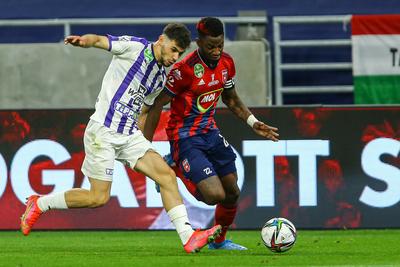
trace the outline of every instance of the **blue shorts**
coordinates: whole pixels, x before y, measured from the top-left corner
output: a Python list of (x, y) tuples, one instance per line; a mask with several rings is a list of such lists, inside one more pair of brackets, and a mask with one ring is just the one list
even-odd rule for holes
[(212, 176), (217, 176), (222, 177), (230, 173), (236, 173), (236, 168), (235, 163), (236, 155), (231, 146), (220, 133), (221, 132), (217, 131), (211, 131), (205, 134), (198, 135), (178, 140), (179, 141), (170, 141), (171, 147), (171, 154), (175, 162), (179, 166), (185, 177), (191, 180), (196, 184), (205, 179)]

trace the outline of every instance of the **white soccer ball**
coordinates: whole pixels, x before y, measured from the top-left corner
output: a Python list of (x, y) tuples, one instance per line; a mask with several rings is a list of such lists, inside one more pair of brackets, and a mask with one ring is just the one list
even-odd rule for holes
[(274, 252), (283, 252), (288, 250), (295, 244), (297, 235), (296, 229), (294, 225), (288, 220), (284, 218), (273, 218), (268, 221), (265, 224), (262, 228), (261, 232), (261, 236), (262, 240), (267, 248)]

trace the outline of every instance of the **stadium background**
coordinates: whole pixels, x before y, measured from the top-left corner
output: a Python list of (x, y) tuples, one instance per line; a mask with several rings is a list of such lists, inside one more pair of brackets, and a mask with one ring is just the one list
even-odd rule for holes
[[(361, 168), (361, 156), (366, 143), (375, 139), (399, 140), (399, 107), (370, 109), (347, 108), (335, 110), (314, 110), (308, 107), (259, 109), (259, 117), (279, 127), (284, 140), (330, 140), (332, 150), (328, 157), (318, 157), (316, 168), (318, 180), (317, 206), (299, 207), (298, 182), (298, 162), (296, 158), (280, 156), (275, 158), (275, 173), (290, 178), (287, 185), (279, 187), (279, 179), (276, 175), (276, 205), (272, 207), (257, 207), (255, 198), (257, 189), (257, 170), (254, 157), (244, 159), (245, 180), (240, 212), (235, 227), (258, 229), (267, 218), (279, 215), (286, 216), (301, 228), (399, 227), (399, 203), (395, 201), (386, 207), (372, 207), (361, 202), (359, 198), (365, 185), (384, 193), (390, 183), (375, 179)], [(398, 1), (217, 1), (154, 1), (150, 2), (104, 1), (68, 1), (0, 1), (0, 19), (85, 18), (150, 17), (169, 17), (236, 16), (239, 10), (266, 10), (270, 23), (274, 16), (291, 15), (390, 14), (400, 12)], [(19, 149), (33, 140), (44, 139), (61, 143), (78, 160), (70, 165), (55, 167), (75, 170), (74, 186), (81, 186), (84, 178), (79, 175), (79, 144), (73, 144), (74, 138), (78, 138), (91, 110), (49, 110), (21, 111), (9, 110), (0, 112), (2, 125), (1, 137), (0, 180), (1, 229), (18, 229), (18, 217), (23, 209), (22, 200), (17, 197), (14, 187), (18, 182), (18, 176), (12, 177), (12, 163)], [(146, 182), (143, 178), (132, 179), (135, 175), (127, 171), (138, 198), (138, 207), (122, 209), (120, 200), (113, 198), (108, 206), (100, 210), (88, 211), (59, 212), (49, 214), (49, 219), (38, 224), (38, 229), (59, 228), (108, 228), (141, 229), (149, 227), (156, 218), (160, 218), (161, 210), (158, 206), (148, 208), (144, 186)], [(61, 32), (53, 27), (34, 29), (27, 27), (0, 27), (0, 43), (26, 43), (59, 42), (63, 37)], [(218, 118), (224, 134), (242, 156), (243, 152), (242, 141), (256, 139), (244, 125), (240, 125), (222, 109)], [(120, 34), (131, 33), (154, 40), (160, 32), (160, 26), (110, 27), (79, 26), (74, 29), (74, 33), (82, 34), (88, 32)], [(286, 98), (286, 104), (353, 104), (352, 93), (341, 94), (294, 96)], [(40, 170), (55, 168), (48, 157), (37, 157), (28, 173), (35, 173), (30, 179), (31, 186), (36, 192), (47, 193), (55, 188), (50, 184), (44, 185)], [(335, 33), (315, 30), (311, 32), (300, 26), (287, 31), (287, 37), (301, 35), (310, 39), (323, 35), (350, 35), (350, 31)], [(386, 151), (381, 159), (382, 165), (389, 167), (393, 179), (400, 178), (398, 151), (391, 154)], [(312, 78), (316, 84), (328, 79), (333, 79), (339, 83), (351, 83), (353, 77), (348, 73), (335, 75), (319, 73)], [(324, 53), (313, 55), (315, 61), (323, 61), (335, 57), (351, 59), (350, 50), (343, 49), (329, 54)], [(326, 192), (330, 187), (320, 179), (324, 175), (336, 177), (336, 182), (342, 181), (346, 187), (333, 182), (332, 187), (341, 190), (330, 200)], [(207, 208), (193, 206), (194, 214), (204, 211), (204, 220), (199, 219), (198, 224), (210, 224), (212, 214)], [(287, 76), (289, 82), (301, 83), (304, 78), (301, 73)], [(267, 40), (272, 44), (272, 28), (268, 22), (266, 32)], [(298, 51), (292, 51), (285, 60), (296, 62)], [(11, 85), (0, 87), (1, 96), (13, 89)], [(226, 36), (234, 41), (236, 29), (231, 27)], [(393, 190), (391, 198), (396, 199), (400, 194), (399, 190)], [(87, 220), (77, 221), (83, 213)], [(158, 228), (170, 227), (161, 223)], [(378, 218), (392, 218), (389, 222)], [(282, 188), (288, 192), (279, 192)], [(243, 127), (239, 132), (236, 127)], [(239, 136), (235, 132), (244, 133)], [(159, 139), (164, 140), (161, 133)], [(308, 50), (302, 50), (306, 55)]]
[[(387, 0), (383, 1), (371, 0), (332, 1), (326, 0), (286, 1), (260, 1), (256, 0), (246, 1), (235, 0), (231, 1), (179, 1), (121, 1), (111, 2), (102, 0), (95, 2), (86, 0), (82, 1), (76, 0), (66, 2), (42, 0), (28, 1), (29, 0), (15, 1), (8, 0), (0, 2), (0, 19), (42, 19), (65, 18), (124, 18), (147, 17), (191, 17), (214, 16), (237, 16), (239, 11), (248, 10), (266, 12), (268, 19), (266, 27), (266, 37), (271, 45), (271, 53), (274, 53), (272, 45), (273, 39), (272, 21), (275, 16), (341, 15), (360, 14), (395, 14), (400, 12), (398, 2), (394, 0)], [(6, 27), (0, 27), (0, 43), (38, 43), (58, 42), (63, 39), (62, 27)], [(314, 47), (302, 47), (288, 50), (281, 60), (295, 63), (306, 59), (314, 62), (343, 61), (351, 61), (351, 48), (338, 47), (328, 52), (320, 51)], [(325, 71), (305, 72), (286, 72), (285, 82), (289, 85), (312, 85), (325, 84), (333, 80), (337, 84), (351, 84), (353, 79), (350, 71), (341, 71), (329, 72)], [(73, 33), (80, 34), (90, 32), (119, 35), (133, 33), (139, 36), (145, 36), (151, 40), (155, 40), (160, 32), (160, 25), (132, 26), (120, 25), (122, 26), (73, 26)], [(309, 25), (296, 25), (285, 30), (285, 38), (290, 39), (296, 37), (307, 39), (340, 37), (349, 38), (351, 34), (350, 28), (334, 25), (328, 28), (317, 25), (310, 30)], [(353, 94), (349, 92), (330, 94), (304, 94), (286, 95), (284, 103), (289, 104), (354, 104)], [(230, 26), (227, 31), (227, 38), (235, 40), (236, 26)], [(194, 25), (189, 25), (194, 34)]]

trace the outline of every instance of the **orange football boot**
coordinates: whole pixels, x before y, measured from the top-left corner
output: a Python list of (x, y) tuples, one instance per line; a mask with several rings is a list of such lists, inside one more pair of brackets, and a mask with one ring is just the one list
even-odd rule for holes
[(21, 217), (21, 221), (20, 225), (22, 233), (26, 236), (29, 235), (30, 232), (33, 226), (43, 212), (40, 209), (37, 204), (37, 201), (40, 196), (36, 195), (31, 195), (27, 200), (26, 205), (26, 209), (24, 213)]
[(220, 234), (222, 229), (221, 225), (215, 225), (215, 226), (207, 230), (201, 231), (199, 229), (194, 232), (191, 236), (188, 241), (184, 246), (184, 250), (188, 253), (192, 253), (199, 252), (203, 247), (209, 243), (214, 241), (219, 235)]

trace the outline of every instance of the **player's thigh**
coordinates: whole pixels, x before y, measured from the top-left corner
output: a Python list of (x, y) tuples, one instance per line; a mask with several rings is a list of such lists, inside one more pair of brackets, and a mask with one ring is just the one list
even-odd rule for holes
[(126, 143), (117, 150), (116, 155), (117, 160), (118, 160), (132, 169), (136, 169), (137, 162), (142, 158), (143, 158), (148, 151), (155, 150), (151, 143), (145, 138), (140, 130), (137, 130), (133, 135), (129, 136)]
[(175, 174), (171, 168), (170, 168), (159, 154), (153, 150), (149, 150), (139, 159), (138, 159), (134, 167), (135, 170), (147, 176), (158, 183), (162, 185), (166, 183), (171, 183), (176, 184), (176, 178)]
[(84, 174), (88, 177), (104, 181), (112, 181), (114, 167), (115, 151), (112, 142), (113, 137), (109, 133), (108, 129), (100, 124), (91, 120), (89, 122), (85, 131), (84, 138), (85, 158), (81, 169)]
[(198, 190), (199, 190), (204, 199), (207, 204), (213, 205), (218, 203), (224, 200), (226, 197), (225, 191), (221, 182), (221, 181), (218, 176), (212, 176), (202, 180), (196, 185)]

